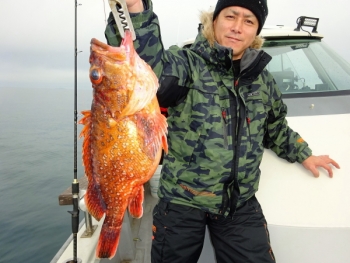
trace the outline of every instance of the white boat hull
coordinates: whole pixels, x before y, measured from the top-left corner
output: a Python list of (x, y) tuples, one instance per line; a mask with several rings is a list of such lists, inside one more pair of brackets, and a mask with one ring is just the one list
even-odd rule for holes
[[(301, 134), (313, 150), (313, 154), (318, 155), (328, 154), (341, 165), (341, 170), (333, 169), (334, 178), (330, 179), (326, 172), (320, 169), (320, 177), (316, 178), (300, 164), (291, 164), (279, 158), (270, 150), (265, 151), (261, 168), (262, 173), (257, 197), (261, 205), (268, 224), (271, 243), (277, 262), (286, 263), (341, 263), (350, 262), (350, 158), (350, 114), (295, 117), (288, 118), (289, 125)], [(199, 263), (211, 263), (215, 261), (208, 234)]]

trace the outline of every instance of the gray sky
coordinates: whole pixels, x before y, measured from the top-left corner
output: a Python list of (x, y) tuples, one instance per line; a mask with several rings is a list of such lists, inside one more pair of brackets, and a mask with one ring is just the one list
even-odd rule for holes
[[(1, 37), (0, 46), (0, 87), (34, 87), (57, 88), (74, 88), (74, 0), (1, 0), (0, 19), (0, 33)], [(350, 10), (350, 2), (346, 0), (335, 0), (331, 2), (323, 0), (318, 1), (304, 0), (268, 0), (269, 14), (265, 25), (283, 25), (295, 27), (297, 18), (301, 15), (319, 17), (320, 19), (318, 32), (325, 36), (324, 41), (339, 53), (345, 60), (350, 61), (350, 52), (346, 46), (346, 42), (349, 36), (348, 23), (348, 10)], [(199, 12), (215, 5), (217, 0), (153, 0), (154, 8), (160, 20), (163, 42), (166, 47), (195, 36), (197, 31)], [(78, 10), (78, 50), (82, 51), (78, 56), (78, 87), (87, 89), (91, 87), (88, 76), (89, 62), (88, 63), (90, 41), (92, 37), (104, 41), (105, 13), (108, 18), (109, 11), (108, 0), (80, 0)]]

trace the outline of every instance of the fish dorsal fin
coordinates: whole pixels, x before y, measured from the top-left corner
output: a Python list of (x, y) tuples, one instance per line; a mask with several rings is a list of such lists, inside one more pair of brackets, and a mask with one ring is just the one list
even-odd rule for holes
[(96, 179), (93, 173), (92, 166), (92, 158), (90, 140), (90, 131), (92, 123), (91, 118), (91, 110), (82, 111), (83, 117), (78, 123), (85, 125), (80, 134), (80, 137), (84, 137), (83, 148), (83, 153), (82, 151), (83, 159), (83, 164), (85, 167), (85, 174), (88, 180), (88, 185), (87, 192), (84, 198), (87, 207), (90, 213), (95, 219), (99, 221), (103, 216), (106, 210), (106, 206), (102, 198), (100, 193), (99, 184), (97, 184)]

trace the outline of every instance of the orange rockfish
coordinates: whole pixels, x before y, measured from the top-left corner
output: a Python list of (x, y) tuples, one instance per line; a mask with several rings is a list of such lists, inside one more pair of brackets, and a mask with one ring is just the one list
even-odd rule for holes
[(123, 217), (127, 208), (133, 217), (139, 218), (143, 215), (144, 184), (152, 177), (159, 163), (163, 149), (167, 152), (167, 143), (166, 139), (167, 127), (166, 118), (161, 114), (156, 95), (158, 80), (151, 68), (139, 57), (134, 48), (130, 32), (126, 31), (120, 47), (112, 47), (95, 39), (91, 39), (90, 72), (90, 78), (93, 90), (93, 98), (91, 110), (81, 112), (85, 116), (78, 122), (85, 125), (81, 133), (84, 138), (83, 147), (83, 162), (88, 180), (88, 186), (85, 201), (87, 207), (92, 216), (98, 220), (105, 216), (95, 255), (99, 258), (112, 258), (115, 254), (118, 246)]

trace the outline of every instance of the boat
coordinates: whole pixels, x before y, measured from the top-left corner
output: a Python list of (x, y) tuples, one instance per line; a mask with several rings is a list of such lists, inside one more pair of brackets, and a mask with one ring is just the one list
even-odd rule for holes
[[(296, 27), (276, 26), (265, 26), (260, 34), (265, 40), (262, 48), (272, 56), (272, 60), (267, 67), (274, 77), (283, 94), (283, 99), (288, 107), (288, 121), (291, 128), (299, 132), (309, 144), (315, 155), (328, 154), (341, 165), (341, 170), (334, 169), (334, 178), (330, 179), (326, 172), (320, 169), (320, 177), (316, 178), (299, 164), (292, 164), (279, 158), (269, 150), (265, 150), (261, 167), (262, 173), (257, 197), (260, 202), (267, 220), (271, 243), (277, 262), (288, 263), (342, 263), (349, 262), (350, 254), (350, 175), (350, 163), (348, 159), (350, 150), (350, 65), (324, 42), (324, 37), (317, 32), (318, 18), (301, 16)], [(151, 192), (150, 181), (145, 186), (144, 216), (140, 219), (133, 219), (126, 213), (123, 224), (120, 242), (116, 256), (112, 260), (95, 258), (95, 249), (102, 221), (97, 222), (86, 212), (83, 201), (84, 189), (80, 193), (80, 208), (85, 214), (85, 219), (81, 222), (78, 234), (77, 251), (79, 262), (90, 263), (104, 262), (119, 263), (124, 262), (149, 263), (152, 234), (152, 210), (158, 200)], [(72, 235), (63, 245), (51, 262), (71, 262), (73, 248)], [(209, 263), (216, 262), (208, 234), (198, 263)], [(71, 193), (67, 192), (59, 197), (60, 204), (71, 204)], [(183, 42), (183, 47), (190, 47), (194, 39)], [(83, 185), (84, 178), (81, 178), (81, 189)], [(159, 170), (155, 176), (159, 176)]]

